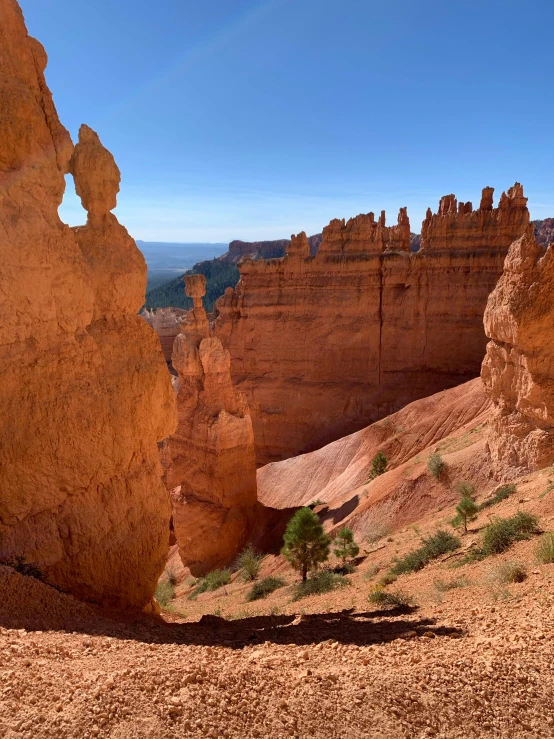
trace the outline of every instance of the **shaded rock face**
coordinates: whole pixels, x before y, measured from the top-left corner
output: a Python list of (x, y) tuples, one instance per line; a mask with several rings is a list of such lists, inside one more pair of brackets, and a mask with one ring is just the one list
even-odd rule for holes
[(171, 490), (174, 530), (183, 564), (196, 576), (233, 561), (246, 542), (253, 528), (257, 503), (256, 484), (256, 469), (253, 431), (249, 410), (243, 394), (235, 390), (231, 379), (230, 356), (219, 340), (211, 335), (208, 319), (202, 304), (206, 280), (203, 275), (185, 275), (186, 291), (195, 304), (181, 322), (181, 332), (174, 341), (173, 364), (179, 375), (177, 402), (179, 422), (176, 433), (168, 441), (171, 464), (166, 477)]
[[(81, 598), (117, 606), (144, 606), (151, 598), (168, 549), (169, 502), (161, 480), (156, 443), (174, 430), (175, 410), (170, 381), (156, 335), (137, 314), (144, 299), (146, 272), (145, 262), (130, 236), (111, 213), (119, 186), (119, 170), (92, 130), (82, 126), (75, 151), (67, 131), (61, 125), (44, 79), (46, 55), (41, 45), (28, 35), (16, 0), (0, 0), (0, 305), (3, 317), (0, 329), (0, 418), (0, 561), (20, 557), (39, 568), (50, 583)], [(87, 225), (74, 230), (62, 223), (57, 213), (65, 188), (64, 175), (71, 170), (88, 215)]]
[(144, 319), (156, 332), (160, 340), (161, 346), (166, 362), (170, 363), (172, 355), (174, 341), (176, 337), (180, 332), (180, 319), (186, 314), (186, 310), (178, 308), (160, 308), (156, 310), (150, 310), (146, 309), (141, 312), (141, 315)]
[(554, 243), (554, 218), (548, 218), (538, 222), (534, 221), (535, 229), (535, 238), (538, 243), (546, 247), (551, 243)]
[(512, 476), (551, 465), (554, 461), (554, 347), (552, 340), (552, 328), (554, 321), (554, 305), (552, 299), (554, 288), (554, 244), (546, 248), (536, 242), (531, 225), (522, 237), (512, 245), (505, 260), (504, 271), (495, 289), (489, 297), (484, 317), (485, 329), (490, 339), (481, 374), (487, 392), (494, 403), (488, 442), (495, 475), (499, 478)]
[(384, 212), (377, 220), (372, 213), (346, 221), (334, 220), (323, 230), (323, 240), (314, 258), (305, 234), (293, 237), (284, 259), (241, 261), (241, 278), (235, 291), (229, 287), (216, 305), (219, 312), (214, 331), (231, 354), (234, 384), (245, 393), (252, 416), (258, 465), (283, 459), (318, 448), (398, 410), (406, 404), (478, 376), (487, 343), (482, 321), (486, 300), (500, 275), (509, 244), (522, 234), (530, 220), (521, 188), (518, 184), (501, 197), (499, 208), (493, 208), (491, 187), (484, 190), (480, 209), (473, 211), (470, 204), (458, 205), (453, 195), (442, 199), (438, 214), (429, 213), (424, 224), (419, 252), (412, 253), (409, 217), (403, 208), (396, 224), (387, 227)]

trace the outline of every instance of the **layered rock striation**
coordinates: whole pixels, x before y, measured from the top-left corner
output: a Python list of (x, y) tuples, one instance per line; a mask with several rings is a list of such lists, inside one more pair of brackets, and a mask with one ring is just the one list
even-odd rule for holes
[(194, 299), (194, 306), (181, 321), (181, 332), (174, 341), (173, 364), (179, 375), (177, 401), (179, 421), (177, 431), (169, 439), (170, 468), (166, 479), (171, 491), (174, 530), (183, 564), (196, 576), (233, 561), (251, 534), (255, 522), (257, 502), (254, 439), (249, 409), (242, 393), (236, 391), (231, 380), (230, 356), (219, 340), (211, 335), (208, 318), (202, 304), (206, 282), (204, 275), (185, 275), (187, 295)]
[(180, 332), (180, 319), (188, 312), (184, 309), (176, 308), (159, 308), (155, 310), (144, 309), (140, 314), (144, 319), (156, 332), (160, 340), (162, 350), (167, 363), (171, 362), (174, 341), (176, 337)]
[(512, 245), (506, 257), (503, 274), (488, 300), (484, 318), (486, 332), (490, 339), (481, 374), (487, 392), (493, 402), (488, 443), (495, 474), (499, 478), (510, 477), (550, 465), (554, 462), (554, 346), (552, 340), (552, 328), (554, 321), (554, 306), (552, 299), (554, 288), (554, 243), (545, 248), (535, 240), (531, 225), (521, 238)]
[[(114, 161), (91, 129), (83, 125), (76, 148), (59, 120), (43, 75), (47, 59), (43, 47), (27, 34), (22, 14), (15, 0), (0, 0), (0, 306), (3, 318), (0, 328), (0, 417), (0, 560), (32, 563), (50, 583), (81, 598), (112, 605), (142, 607), (150, 601), (168, 549), (169, 501), (160, 478), (157, 442), (173, 431), (175, 423), (174, 401), (169, 377), (156, 335), (137, 314), (145, 298), (146, 265), (134, 242), (110, 211), (115, 207), (120, 175)], [(88, 216), (87, 225), (73, 230), (61, 222), (58, 213), (65, 187), (64, 175), (71, 171)]]
[(437, 214), (429, 213), (423, 225), (420, 251), (412, 252), (409, 218), (402, 208), (396, 224), (387, 227), (384, 212), (376, 219), (372, 213), (348, 220), (334, 220), (326, 227), (317, 254), (313, 257), (305, 233), (293, 237), (284, 258), (268, 260), (244, 258), (240, 264), (241, 278), (235, 290), (229, 287), (216, 305), (219, 312), (214, 331), (231, 354), (233, 378), (237, 387), (245, 393), (252, 416), (258, 464), (279, 460), (320, 447), (393, 412), (413, 401), (478, 376), (487, 343), (482, 320), (487, 298), (498, 280), (509, 245), (525, 231), (530, 219), (521, 187), (517, 184), (501, 196), (498, 208), (492, 206), (492, 188), (485, 188), (480, 207), (474, 211), (469, 203), (459, 204), (453, 195), (442, 198)]

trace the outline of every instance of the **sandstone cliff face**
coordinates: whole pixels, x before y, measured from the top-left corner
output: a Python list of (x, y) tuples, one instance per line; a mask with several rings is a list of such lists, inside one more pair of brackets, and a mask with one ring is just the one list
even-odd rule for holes
[[(282, 239), (281, 240), (250, 242), (235, 240), (229, 243), (229, 250), (219, 258), (220, 261), (229, 262), (236, 264), (244, 257), (254, 258), (259, 257), (266, 259), (283, 257), (290, 243), (289, 239)], [(308, 240), (312, 256), (316, 254), (322, 239), (322, 233), (308, 237)]]
[(437, 215), (429, 213), (424, 224), (420, 250), (414, 254), (410, 247), (410, 224), (405, 208), (400, 211), (397, 224), (387, 227), (384, 212), (377, 220), (372, 213), (346, 221), (334, 220), (323, 230), (323, 241), (313, 258), (305, 233), (293, 238), (284, 259), (241, 261), (241, 278), (235, 291), (229, 287), (217, 304), (219, 314), (214, 331), (231, 353), (234, 383), (245, 393), (252, 416), (258, 464), (279, 460), (318, 448), (395, 411), (410, 402), (478, 376), (486, 345), (482, 319), (486, 301), (500, 274), (508, 247), (527, 227), (529, 216), (519, 184), (503, 195), (498, 208), (492, 208), (492, 188), (485, 188), (480, 209), (473, 211), (470, 204), (457, 205), (454, 195), (442, 199)]
[(234, 389), (231, 377), (229, 352), (222, 347), (220, 340), (211, 336), (207, 315), (202, 305), (206, 280), (203, 275), (185, 275), (187, 294), (194, 299), (194, 306), (182, 320), (180, 333), (174, 341), (173, 364), (179, 375), (177, 402), (179, 421), (177, 430), (169, 440), (170, 467), (166, 483), (171, 488), (174, 530), (183, 564), (196, 576), (220, 566), (232, 562), (248, 539), (254, 524), (257, 501), (256, 486), (256, 470), (253, 431), (249, 410), (243, 395)]
[(174, 341), (176, 337), (180, 332), (180, 320), (188, 311), (178, 308), (160, 308), (156, 310), (150, 310), (146, 309), (141, 312), (141, 315), (144, 319), (156, 332), (160, 340), (161, 346), (166, 362), (170, 363), (172, 355)]
[(546, 248), (536, 243), (531, 225), (524, 235), (512, 245), (506, 258), (503, 274), (488, 301), (484, 317), (486, 334), (491, 338), (482, 368), (482, 379), (494, 405), (490, 424), (489, 447), (496, 477), (507, 477), (551, 465), (554, 461), (554, 346), (552, 340), (552, 328), (554, 321), (554, 305), (552, 301), (554, 286), (554, 244)]
[[(0, 561), (21, 557), (37, 566), (52, 584), (81, 598), (121, 606), (143, 606), (150, 600), (167, 552), (169, 503), (161, 481), (156, 442), (173, 431), (175, 410), (170, 381), (156, 335), (137, 314), (144, 299), (147, 267), (132, 239), (111, 213), (119, 186), (119, 171), (93, 131), (83, 126), (75, 151), (67, 131), (61, 125), (44, 79), (46, 55), (41, 45), (27, 35), (22, 14), (15, 0), (0, 0), (0, 305), (3, 317), (0, 329), (0, 417)], [(88, 215), (87, 226), (72, 230), (60, 221), (57, 210), (64, 194), (64, 175), (71, 170)]]

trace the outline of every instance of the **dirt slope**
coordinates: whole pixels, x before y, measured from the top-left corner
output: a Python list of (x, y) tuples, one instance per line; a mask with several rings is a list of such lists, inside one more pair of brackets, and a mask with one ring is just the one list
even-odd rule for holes
[[(332, 527), (347, 520), (356, 528), (360, 529), (368, 515), (379, 518), (388, 517), (390, 525), (417, 519), (426, 513), (453, 499), (452, 478), (469, 474), (469, 468), (482, 456), (484, 443), (484, 427), (489, 409), (480, 378), (415, 402), (383, 420), (314, 452), (263, 467), (258, 472), (258, 493), (260, 501), (275, 508), (307, 504), (316, 500), (324, 501), (330, 508), (324, 519)], [(450, 471), (437, 481), (427, 471), (428, 456), (439, 449)], [(368, 483), (372, 459), (381, 450), (389, 460), (389, 472)], [(471, 470), (472, 476), (483, 476), (483, 470)]]
[[(451, 570), (451, 560), (438, 561), (420, 572), (402, 576), (391, 589), (402, 589), (416, 598), (414, 610), (379, 612), (367, 602), (368, 593), (394, 556), (402, 555), (438, 526), (449, 510), (421, 519), (417, 532), (412, 526), (396, 532), (370, 553), (344, 589), (291, 603), (293, 574), (274, 558), (263, 566), (281, 573), (289, 584), (266, 600), (245, 605), (246, 586), (236, 581), (225, 589), (188, 601), (184, 584), (174, 604), (190, 611), (186, 621), (167, 611), (165, 618), (176, 623), (122, 617), (80, 603), (34, 580), (2, 567), (0, 578), (0, 736), (12, 739), (111, 737), (115, 739), (228, 737), (282, 739), (307, 737), (357, 739), (483, 739), (535, 739), (552, 736), (554, 729), (554, 685), (551, 668), (554, 655), (548, 627), (554, 615), (554, 565), (538, 565), (534, 553), (536, 539), (521, 542), (505, 555)], [(518, 492), (494, 511), (504, 516), (522, 507), (539, 515), (544, 529), (553, 527), (554, 493), (544, 494), (551, 479), (545, 472), (518, 481)], [(498, 586), (491, 575), (498, 562), (512, 557), (527, 564), (528, 578), (521, 584)], [(467, 550), (488, 518), (484, 512), (463, 541)], [(461, 579), (463, 585), (446, 591), (438, 583)], [(226, 617), (204, 616), (215, 611)]]

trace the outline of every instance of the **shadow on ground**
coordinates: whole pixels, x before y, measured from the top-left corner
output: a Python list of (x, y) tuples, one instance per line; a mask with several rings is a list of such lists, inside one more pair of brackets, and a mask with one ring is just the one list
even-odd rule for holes
[(267, 642), (284, 645), (308, 645), (330, 640), (345, 644), (366, 645), (387, 643), (399, 638), (408, 638), (418, 635), (455, 638), (463, 635), (461, 630), (444, 626), (437, 626), (434, 619), (418, 617), (416, 607), (405, 607), (387, 611), (354, 612), (349, 610), (339, 612), (304, 615), (276, 615), (258, 616), (229, 621), (218, 616), (204, 615), (199, 623), (169, 623), (156, 619), (130, 615), (114, 614), (98, 609), (98, 619), (63, 619), (33, 618), (33, 613), (15, 614), (0, 613), (0, 626), (47, 632), (75, 632), (83, 634), (109, 636), (120, 639), (129, 639), (150, 644), (171, 644), (217, 646), (239, 649), (249, 645)]

